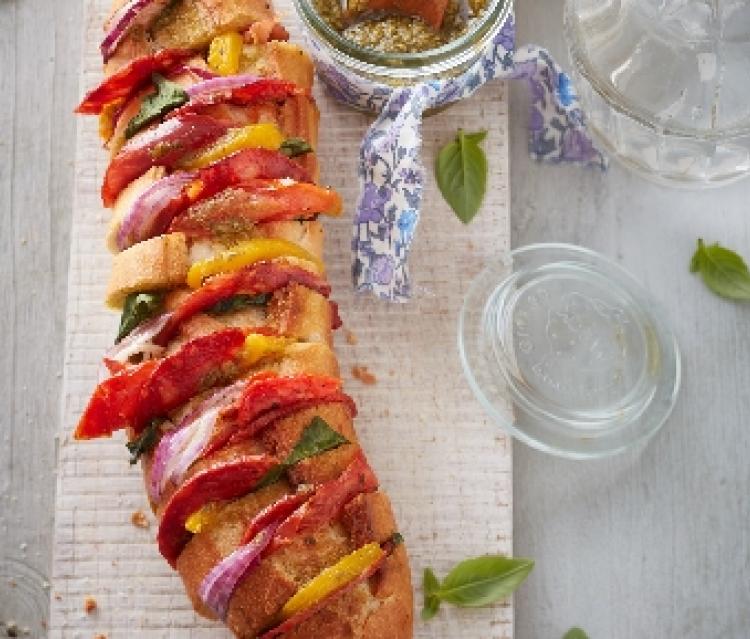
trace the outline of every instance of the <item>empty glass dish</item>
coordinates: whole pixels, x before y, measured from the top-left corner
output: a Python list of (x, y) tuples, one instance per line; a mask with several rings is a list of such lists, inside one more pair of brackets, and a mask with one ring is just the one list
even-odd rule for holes
[(747, 75), (750, 62), (750, 2), (746, 0), (566, 0), (565, 29), (581, 100), (593, 132), (612, 155), (647, 176), (665, 183), (698, 186), (720, 185), (750, 174), (750, 82)]
[(654, 303), (638, 282), (616, 264), (589, 249), (563, 244), (538, 244), (512, 251), (510, 259), (489, 265), (472, 283), (461, 313), (459, 325), (459, 350), (469, 385), (495, 422), (521, 441), (544, 451), (573, 458), (593, 458), (617, 453), (656, 434), (673, 409), (680, 382), (680, 358), (675, 339)]

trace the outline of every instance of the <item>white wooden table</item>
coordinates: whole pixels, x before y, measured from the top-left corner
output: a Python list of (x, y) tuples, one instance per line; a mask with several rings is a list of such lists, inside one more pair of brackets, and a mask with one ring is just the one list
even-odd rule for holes
[[(569, 241), (608, 253), (637, 275), (667, 309), (683, 350), (685, 370), (683, 391), (673, 418), (645, 451), (603, 462), (575, 463), (555, 459), (515, 446), (516, 554), (534, 556), (538, 567), (516, 596), (518, 639), (558, 639), (570, 625), (582, 625), (593, 639), (747, 638), (750, 621), (750, 307), (730, 304), (711, 296), (687, 270), (696, 237), (720, 241), (750, 254), (750, 181), (714, 192), (674, 191), (655, 186), (614, 166), (608, 175), (561, 167), (541, 167), (528, 160), (525, 148), (525, 95), (519, 88), (513, 90), (512, 165), (514, 245), (540, 241)], [(1, 0), (0, 7), (0, 396), (3, 400), (0, 431), (0, 593), (9, 579), (44, 602), (43, 581), (49, 572), (57, 422), (61, 376), (69, 234), (74, 123), (71, 112), (79, 95), (80, 3), (75, 0)], [(561, 28), (562, 0), (530, 0), (519, 5), (520, 40), (543, 43), (564, 59)], [(0, 622), (12, 618), (39, 636), (43, 612), (10, 607), (0, 594)]]

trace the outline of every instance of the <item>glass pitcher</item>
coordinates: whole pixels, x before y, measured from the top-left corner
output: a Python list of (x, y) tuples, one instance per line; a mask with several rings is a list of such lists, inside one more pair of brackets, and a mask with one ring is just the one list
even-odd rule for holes
[(708, 186), (724, 184), (750, 174), (750, 0), (566, 0), (565, 30), (583, 106), (587, 112), (591, 129), (611, 155), (645, 175), (662, 182), (690, 186)]

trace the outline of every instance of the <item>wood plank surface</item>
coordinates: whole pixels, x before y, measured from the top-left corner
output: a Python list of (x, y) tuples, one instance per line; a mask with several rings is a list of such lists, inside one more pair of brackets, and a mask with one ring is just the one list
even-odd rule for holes
[[(512, 479), (510, 439), (493, 428), (462, 378), (456, 343), (457, 303), (486, 261), (509, 250), (507, 114), (504, 84), (496, 83), (424, 124), (424, 147), (428, 158), (455, 136), (455, 122), (470, 130), (487, 129), (491, 187), (478, 221), (464, 226), (452, 213), (431, 181), (426, 190), (425, 220), (418, 230), (411, 265), (418, 295), (407, 305), (388, 304), (352, 293), (351, 283), (351, 214), (359, 192), (356, 176), (359, 144), (372, 118), (335, 103), (317, 86), (316, 95), (321, 112), (321, 136), (316, 149), (322, 164), (322, 181), (340, 191), (348, 213), (337, 220), (326, 220), (328, 274), (346, 327), (357, 336), (355, 341), (337, 332), (337, 350), (346, 387), (359, 406), (357, 425), (363, 447), (391, 500), (409, 551), (414, 584), (419, 588), (423, 569), (430, 564), (442, 575), (468, 554), (512, 553)], [(101, 357), (114, 335), (118, 316), (105, 308), (102, 301), (112, 259), (103, 242), (110, 212), (102, 209), (99, 187), (107, 159), (96, 132), (95, 119), (80, 119), (75, 155), (75, 179), (62, 412), (52, 576), (51, 638), (77, 639), (100, 633), (111, 639), (182, 637), (197, 639), (230, 635), (215, 623), (196, 617), (178, 578), (159, 555), (154, 540), (156, 526), (139, 530), (130, 522), (133, 512), (149, 510), (139, 470), (128, 465), (122, 437), (77, 444), (69, 437), (101, 370)], [(510, 602), (480, 611), (445, 610), (435, 625), (416, 623), (415, 639), (453, 639), (463, 632), (482, 639), (512, 639), (513, 615)], [(91, 87), (101, 80), (101, 64), (97, 43), (110, 0), (84, 0), (83, 84)], [(290, 0), (275, 0), (294, 41), (302, 37)], [(364, 365), (378, 378), (368, 386), (354, 375), (354, 367)], [(96, 613), (86, 616), (80, 612), (87, 594), (98, 601)]]

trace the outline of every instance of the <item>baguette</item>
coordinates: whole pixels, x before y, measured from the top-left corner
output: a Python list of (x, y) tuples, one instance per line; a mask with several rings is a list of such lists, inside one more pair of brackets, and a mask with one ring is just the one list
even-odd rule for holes
[[(112, 374), (97, 386), (75, 432), (77, 440), (105, 436), (126, 427), (132, 452), (141, 458), (146, 491), (159, 522), (158, 549), (179, 574), (198, 614), (224, 622), (238, 638), (411, 639), (413, 598), (409, 565), (388, 497), (382, 491), (360, 445), (354, 425), (356, 406), (343, 390), (331, 334), (341, 323), (322, 267), (324, 231), (316, 216), (303, 215), (313, 195), (335, 203), (335, 198), (312, 187), (299, 187), (290, 220), (241, 222), (243, 199), (228, 200), (234, 181), (200, 202), (194, 198), (219, 171), (235, 170), (222, 161), (243, 156), (242, 189), (265, 185), (273, 190), (318, 181), (318, 163), (314, 151), (288, 161), (276, 150), (254, 153), (232, 147), (213, 156), (206, 172), (180, 178), (179, 154), (201, 152), (237, 129), (270, 122), (285, 138), (299, 138), (317, 147), (319, 114), (310, 93), (314, 73), (309, 55), (288, 42), (269, 5), (257, 0), (178, 0), (149, 22), (133, 23), (109, 58), (104, 74), (118, 78), (116, 89), (107, 81), (82, 102), (81, 112), (100, 113), (114, 166), (141, 162), (128, 181), (105, 191), (113, 210), (107, 242), (114, 255), (106, 302), (124, 311), (119, 340), (104, 360)], [(237, 31), (245, 39), (234, 70), (258, 76), (259, 99), (232, 93), (184, 105), (192, 127), (185, 137), (180, 113), (164, 114), (126, 142), (125, 131), (152, 91), (151, 74), (133, 71), (143, 64), (189, 88), (209, 72), (205, 53), (215, 38)], [(135, 205), (179, 179), (178, 187), (154, 211), (178, 221), (220, 214), (221, 226), (206, 226), (203, 233), (177, 231), (138, 235), (124, 245), (137, 217), (139, 233), (148, 210)], [(133, 151), (161, 134), (167, 121), (180, 136), (149, 149), (151, 163)], [(213, 197), (230, 204), (213, 208)]]

